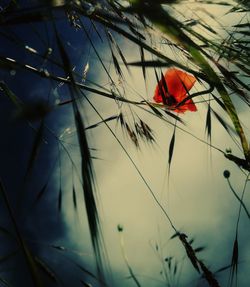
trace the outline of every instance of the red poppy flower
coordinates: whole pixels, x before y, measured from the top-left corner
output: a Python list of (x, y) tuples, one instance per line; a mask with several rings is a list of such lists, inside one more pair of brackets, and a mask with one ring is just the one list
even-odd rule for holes
[(153, 99), (157, 103), (162, 103), (168, 106), (168, 108), (178, 113), (183, 113), (188, 110), (193, 112), (198, 110), (191, 98), (178, 107), (176, 107), (179, 103), (183, 101), (187, 96), (187, 92), (191, 89), (196, 81), (196, 78), (192, 75), (180, 70), (175, 68), (172, 68), (167, 70), (164, 77), (159, 82), (156, 87)]

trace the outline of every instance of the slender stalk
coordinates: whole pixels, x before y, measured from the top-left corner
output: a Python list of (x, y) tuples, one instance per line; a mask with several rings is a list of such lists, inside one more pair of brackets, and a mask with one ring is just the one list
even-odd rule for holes
[(137, 287), (141, 287), (141, 285), (134, 273), (132, 268), (131, 267), (129, 263), (128, 258), (125, 251), (125, 244), (123, 235), (121, 231), (119, 231), (120, 235), (120, 244), (122, 252), (123, 257), (129, 271), (129, 272)]
[[(232, 192), (236, 198), (238, 200), (245, 211), (249, 219), (250, 219), (250, 214), (247, 208), (242, 199), (242, 198), (240, 198), (237, 194), (232, 186), (230, 181), (228, 177), (227, 181)], [(243, 192), (242, 197), (243, 197), (244, 193)], [(244, 186), (244, 190), (245, 192), (245, 188)]]

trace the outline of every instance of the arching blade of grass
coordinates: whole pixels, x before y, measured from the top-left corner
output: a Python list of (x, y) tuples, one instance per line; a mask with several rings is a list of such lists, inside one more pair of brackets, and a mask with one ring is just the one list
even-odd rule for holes
[(60, 37), (55, 27), (56, 40), (63, 63), (66, 75), (69, 76), (70, 81), (72, 86), (69, 87), (70, 92), (73, 102), (73, 110), (79, 145), (81, 157), (81, 172), (83, 184), (83, 189), (85, 204), (90, 232), (93, 248), (95, 253), (98, 275), (101, 281), (105, 282), (104, 268), (103, 264), (105, 251), (103, 244), (98, 212), (96, 202), (96, 198), (94, 192), (94, 175), (91, 158), (90, 152), (87, 139), (86, 134), (84, 123), (79, 106), (79, 102), (75, 100), (78, 93), (77, 87), (73, 76), (69, 58)]

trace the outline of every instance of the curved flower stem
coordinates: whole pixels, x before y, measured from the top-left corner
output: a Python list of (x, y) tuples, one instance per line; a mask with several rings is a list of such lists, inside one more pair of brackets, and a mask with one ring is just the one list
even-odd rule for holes
[[(242, 207), (245, 211), (249, 219), (250, 219), (250, 214), (246, 206), (243, 201), (243, 199), (239, 197), (232, 186), (230, 181), (228, 177), (227, 180), (227, 181), (230, 188), (232, 192), (237, 199), (240, 203)], [(244, 189), (245, 191), (245, 188)]]
[[(249, 180), (250, 174), (249, 172), (246, 178), (242, 193), (240, 200), (240, 204), (241, 202), (239, 209), (238, 217), (236, 227), (236, 235), (238, 231), (238, 229), (240, 218), (242, 207), (244, 208), (243, 201), (243, 200), (245, 193), (247, 184)], [(249, 213), (247, 213), (247, 214), (249, 218)]]
[(128, 269), (131, 276), (137, 286), (137, 287), (141, 287), (141, 285), (134, 273), (132, 268), (131, 267), (129, 263), (128, 258), (125, 251), (125, 246), (124, 237), (121, 230), (119, 230), (120, 236), (120, 244), (122, 252), (123, 257)]

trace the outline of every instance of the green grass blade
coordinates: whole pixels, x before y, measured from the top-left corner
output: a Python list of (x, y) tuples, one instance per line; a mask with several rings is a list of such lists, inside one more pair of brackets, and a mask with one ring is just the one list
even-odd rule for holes
[(55, 30), (57, 43), (61, 56), (63, 62), (66, 76), (68, 75), (72, 85), (70, 88), (70, 92), (73, 102), (73, 108), (75, 124), (77, 132), (81, 158), (81, 173), (83, 185), (83, 192), (90, 233), (93, 247), (95, 253), (98, 275), (101, 281), (105, 282), (104, 268), (103, 264), (105, 259), (105, 250), (102, 245), (103, 244), (101, 230), (99, 221), (99, 217), (94, 189), (94, 175), (90, 151), (88, 144), (84, 123), (78, 104), (79, 104), (75, 97), (78, 93), (77, 87), (73, 76), (69, 58), (66, 52), (63, 44), (58, 34), (56, 28)]
[(169, 156), (168, 160), (169, 170), (171, 165), (174, 149), (175, 143), (175, 134), (176, 130), (175, 128), (170, 142), (169, 149)]

